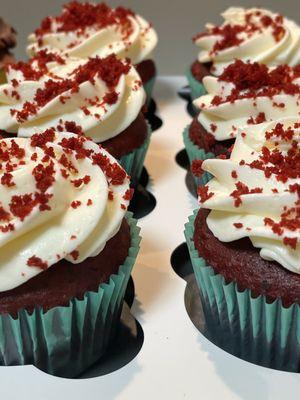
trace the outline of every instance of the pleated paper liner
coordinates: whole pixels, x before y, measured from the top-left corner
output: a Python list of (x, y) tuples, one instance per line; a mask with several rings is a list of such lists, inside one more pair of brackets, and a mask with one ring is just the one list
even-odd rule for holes
[(298, 304), (294, 304), (286, 309), (279, 298), (270, 304), (264, 296), (252, 297), (250, 290), (239, 291), (235, 282), (227, 283), (221, 275), (214, 272), (213, 268), (206, 263), (204, 259), (199, 256), (193, 241), (194, 223), (197, 212), (196, 210), (185, 227), (185, 234), (188, 248), (195, 276), (199, 289), (204, 313), (208, 330), (213, 342), (236, 356), (256, 364), (267, 367), (292, 372), (300, 372), (300, 313)]
[(146, 189), (149, 179), (148, 173), (144, 167), (144, 162), (149, 146), (152, 132), (150, 127), (148, 124), (148, 135), (146, 139), (142, 145), (127, 155), (123, 156), (119, 161), (122, 166), (126, 171), (131, 178), (131, 185), (134, 189), (134, 194), (130, 204), (129, 210), (132, 211), (135, 218), (141, 218), (149, 214), (155, 208), (156, 204), (156, 200), (152, 193), (151, 193)]
[(149, 146), (152, 132), (150, 127), (148, 123), (148, 134), (143, 144), (138, 148), (134, 150), (130, 153), (125, 155), (118, 160), (121, 165), (126, 171), (131, 178), (132, 185), (135, 186), (138, 184), (143, 168), (144, 162)]
[(110, 341), (115, 335), (119, 320), (125, 292), (130, 275), (138, 253), (140, 240), (139, 229), (130, 213), (127, 213), (126, 218), (130, 227), (131, 243), (128, 254), (124, 264), (120, 266), (118, 273), (111, 275), (109, 282), (101, 284), (97, 292), (88, 291), (82, 299), (73, 298), (66, 307), (56, 307), (46, 312), (37, 306), (31, 315), (25, 310), (20, 310), (16, 319), (7, 314), (0, 316), (0, 365), (8, 366), (32, 364), (38, 368), (50, 374), (65, 377), (76, 377), (104, 355)]
[[(192, 142), (189, 136), (189, 131), (190, 125), (188, 125), (185, 129), (183, 133), (183, 139), (185, 148), (191, 165), (194, 160), (203, 160), (201, 161), (211, 158), (216, 158), (215, 154), (211, 152), (207, 153)], [(197, 177), (193, 175), (193, 177), (195, 181), (196, 187), (205, 185), (212, 177), (209, 173), (205, 171), (201, 176), (202, 177)]]
[(202, 96), (206, 93), (206, 91), (202, 83), (195, 79), (191, 71), (191, 69), (189, 66), (186, 71), (186, 78), (187, 78), (190, 89), (190, 93), (191, 99), (192, 101)]

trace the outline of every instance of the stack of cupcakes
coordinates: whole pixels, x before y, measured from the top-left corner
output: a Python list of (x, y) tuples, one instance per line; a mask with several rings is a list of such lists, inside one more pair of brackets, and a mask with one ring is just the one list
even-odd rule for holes
[[(286, 116), (298, 116), (297, 103), (300, 87), (299, 75), (300, 53), (297, 45), (300, 41), (300, 27), (293, 22), (282, 16), (263, 9), (256, 9), (230, 8), (223, 15), (225, 22), (220, 26), (207, 25), (207, 31), (198, 35), (196, 43), (203, 49), (200, 53), (199, 58), (193, 65), (197, 65), (203, 69), (206, 62), (210, 62), (210, 73), (190, 85), (192, 95), (198, 114), (183, 133), (184, 143), (196, 180), (196, 185), (206, 184), (210, 177), (207, 173), (201, 174), (200, 162), (192, 163), (196, 160), (202, 160), (215, 157), (228, 157), (236, 136), (237, 130), (250, 124), (255, 125)], [(194, 91), (202, 92), (200, 96), (193, 96)]]
[(0, 298), (0, 365), (22, 365), (31, 363), (49, 373), (74, 378), (101, 357), (115, 334), (129, 277), (139, 249), (139, 229), (127, 209), (133, 193), (132, 187), (137, 185), (150, 139), (150, 130), (143, 113), (146, 97), (150, 99), (155, 76), (155, 65), (149, 56), (157, 43), (157, 36), (150, 24), (130, 10), (120, 7), (113, 9), (105, 4), (80, 3), (74, 0), (63, 8), (62, 14), (57, 17), (47, 17), (29, 38), (28, 52), (32, 57), (26, 62), (9, 63), (5, 68), (4, 83), (0, 85), (0, 124), (1, 128), (0, 151), (1, 167), (0, 178), (2, 194), (0, 208), (1, 273)]
[(217, 343), (234, 354), (250, 361), (269, 367), (300, 372), (300, 310), (300, 140), (300, 83), (299, 54), (300, 29), (294, 22), (265, 10), (255, 9), (230, 9), (224, 14), (225, 22), (221, 27), (209, 26), (208, 32), (198, 36), (197, 43), (204, 49), (199, 58), (202, 63), (211, 62), (210, 71), (200, 84), (203, 94), (193, 102), (201, 111), (184, 133), (184, 140), (187, 152), (197, 178), (200, 209), (191, 216), (185, 230), (186, 239), (201, 297), (209, 333)]

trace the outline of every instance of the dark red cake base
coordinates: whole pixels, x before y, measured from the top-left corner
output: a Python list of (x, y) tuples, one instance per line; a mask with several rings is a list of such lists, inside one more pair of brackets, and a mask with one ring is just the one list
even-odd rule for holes
[(192, 122), (189, 129), (189, 137), (192, 142), (200, 148), (203, 149), (206, 153), (211, 152), (217, 156), (222, 155), (230, 156), (230, 147), (234, 144), (235, 139), (231, 139), (223, 141), (216, 141), (212, 134), (208, 133), (204, 127), (200, 123), (196, 117)]
[(201, 83), (202, 83), (203, 78), (206, 76), (211, 75), (211, 69), (212, 63), (201, 63), (197, 60), (193, 62), (191, 66), (191, 72), (194, 78)]
[(144, 116), (141, 112), (136, 119), (131, 125), (122, 132), (113, 138), (105, 141), (101, 143), (102, 147), (108, 151), (112, 155), (119, 160), (123, 156), (129, 154), (134, 150), (140, 147), (145, 141), (147, 137), (148, 133), (148, 127)]
[(85, 292), (90, 291), (97, 291), (100, 284), (108, 281), (111, 275), (118, 272), (119, 268), (123, 263), (127, 257), (131, 241), (130, 229), (126, 220), (124, 219), (118, 233), (106, 243), (105, 247), (99, 255), (95, 257), (91, 257), (78, 264), (73, 264), (63, 259), (17, 288), (0, 293), (0, 314), (7, 313), (16, 316), (19, 309), (25, 309), (30, 312), (37, 306), (41, 307), (46, 311), (54, 307), (67, 305), (72, 298), (82, 298)]
[(141, 78), (143, 84), (145, 84), (149, 81), (156, 76), (156, 67), (154, 61), (150, 59), (149, 59), (141, 62), (135, 66), (137, 71), (139, 74)]
[(213, 234), (207, 226), (206, 220), (209, 210), (200, 209), (195, 221), (194, 243), (200, 257), (203, 257), (216, 273), (220, 274), (224, 277), (226, 282), (236, 282), (240, 291), (250, 289), (255, 297), (261, 295), (265, 295), (270, 302), (281, 297), (284, 306), (287, 307), (294, 303), (300, 303), (300, 275), (290, 272), (275, 262), (266, 261), (260, 257), (258, 249), (254, 248), (249, 238), (245, 238), (232, 242), (227, 243), (219, 241)]
[[(121, 157), (130, 153), (141, 146), (145, 141), (148, 135), (148, 126), (144, 116), (141, 112), (137, 118), (133, 121), (131, 125), (122, 132), (113, 138), (100, 143), (104, 149), (106, 149), (111, 155), (117, 159), (120, 159)], [(16, 133), (9, 133), (0, 129), (0, 137), (7, 138), (16, 136)]]

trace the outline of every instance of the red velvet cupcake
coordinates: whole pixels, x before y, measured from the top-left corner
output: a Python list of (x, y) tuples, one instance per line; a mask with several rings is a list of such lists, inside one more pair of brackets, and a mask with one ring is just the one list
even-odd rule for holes
[(300, 321), (300, 185), (299, 119), (286, 118), (270, 123), (259, 130), (253, 131), (249, 128), (239, 134), (229, 159), (219, 159), (205, 160), (202, 165), (203, 169), (215, 177), (207, 185), (198, 189), (201, 208), (190, 220), (186, 227), (186, 237), (196, 278), (201, 291), (201, 297), (209, 329), (217, 343), (222, 343), (221, 337), (226, 338), (227, 343), (223, 342), (221, 346), (238, 356), (264, 366), (296, 372), (300, 372), (300, 347), (298, 342)]
[(138, 251), (139, 239), (135, 222), (126, 211), (132, 194), (127, 174), (111, 155), (89, 139), (70, 133), (60, 133), (51, 128), (30, 138), (0, 139), (1, 172), (0, 259), (0, 321), (1, 325), (0, 346), (0, 365), (16, 365), (33, 364), (48, 373), (66, 377), (74, 377), (82, 372), (102, 356), (116, 331), (126, 287)]

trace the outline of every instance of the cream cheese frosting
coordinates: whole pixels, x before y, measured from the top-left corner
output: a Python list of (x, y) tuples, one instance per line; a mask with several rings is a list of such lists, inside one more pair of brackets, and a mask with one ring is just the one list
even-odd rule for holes
[(113, 157), (91, 140), (71, 133), (59, 133), (52, 129), (36, 134), (30, 138), (0, 139), (0, 199), (0, 291), (5, 291), (17, 287), (63, 258), (73, 263), (79, 263), (100, 253), (108, 240), (117, 233), (127, 209), (131, 193), (129, 186), (129, 178)]
[(230, 159), (208, 159), (203, 162), (202, 169), (215, 176), (206, 186), (199, 188), (199, 200), (202, 207), (212, 210), (209, 214), (207, 220), (207, 225), (212, 232), (220, 241), (229, 242), (248, 236), (253, 245), (259, 249), (261, 257), (267, 260), (276, 261), (285, 268), (296, 273), (300, 273), (300, 125), (300, 119), (285, 118), (271, 123), (254, 131), (250, 128), (240, 131), (233, 148)]
[(129, 58), (134, 65), (150, 57), (157, 43), (157, 35), (151, 24), (146, 21), (142, 17), (123, 7), (119, 7), (113, 9), (104, 3), (95, 4), (93, 3), (80, 3), (76, 1), (72, 1), (64, 6), (61, 15), (57, 17), (48, 17), (43, 20), (40, 27), (28, 37), (29, 44), (27, 48), (27, 53), (31, 56), (35, 54), (42, 49), (58, 52), (71, 57), (85, 58), (97, 56), (104, 57), (110, 54), (114, 53), (120, 58)]
[(247, 9), (238, 7), (231, 7), (222, 14), (224, 21), (221, 26), (217, 26), (210, 24), (206, 24), (206, 31), (195, 36), (194, 40), (196, 44), (201, 50), (197, 59), (202, 63), (212, 62), (212, 73), (215, 75), (220, 75), (226, 66), (236, 59), (240, 59), (244, 61), (255, 61), (271, 66), (276, 66), (282, 64), (288, 64), (292, 66), (298, 65), (300, 60), (299, 43), (300, 45), (300, 27), (294, 22), (280, 15), (265, 9), (255, 8), (251, 8)]
[(225, 69), (220, 77), (207, 76), (202, 80), (207, 93), (194, 101), (194, 103), (201, 111), (198, 117), (200, 124), (219, 141), (235, 138), (239, 129), (242, 129), (248, 125), (255, 125), (290, 116), (295, 117), (299, 115), (300, 97), (300, 67), (293, 68), (286, 65), (269, 68), (263, 64), (253, 63), (245, 63), (240, 60), (236, 60)]
[(95, 57), (88, 60), (70, 58), (67, 61), (63, 58), (43, 52), (27, 63), (20, 63), (9, 66), (7, 73), (7, 83), (0, 86), (0, 127), (6, 131), (16, 133), (23, 137), (28, 137), (37, 132), (53, 127), (62, 131), (67, 130), (65, 124), (71, 121), (96, 142), (99, 143), (114, 137), (126, 129), (137, 117), (145, 101), (145, 93), (139, 75), (133, 66), (127, 61), (118, 60), (113, 54), (104, 58)]

